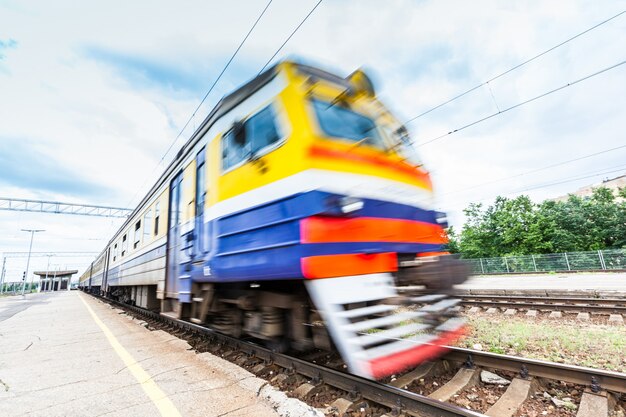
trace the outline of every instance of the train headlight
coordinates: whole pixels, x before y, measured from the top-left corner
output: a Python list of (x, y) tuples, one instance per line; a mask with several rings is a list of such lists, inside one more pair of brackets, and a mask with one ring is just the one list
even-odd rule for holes
[(447, 214), (443, 212), (435, 212), (435, 216), (436, 222), (444, 228), (448, 228), (448, 221)]
[(342, 197), (339, 201), (339, 205), (342, 213), (347, 214), (363, 209), (364, 204), (362, 200), (357, 198), (351, 197)]

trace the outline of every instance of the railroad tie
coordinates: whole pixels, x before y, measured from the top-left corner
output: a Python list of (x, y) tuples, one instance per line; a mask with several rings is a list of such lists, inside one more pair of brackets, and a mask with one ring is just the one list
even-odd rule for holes
[(562, 314), (561, 311), (553, 311), (549, 314), (549, 318), (552, 319), (558, 319), (562, 318)]
[(513, 415), (521, 405), (528, 397), (531, 391), (531, 388), (534, 389), (535, 384), (532, 379), (528, 379), (514, 378), (505, 392), (495, 404), (489, 408), (485, 415), (492, 417), (509, 417)]
[(434, 392), (429, 395), (429, 397), (440, 401), (446, 401), (455, 394), (466, 388), (474, 385), (478, 382), (480, 371), (476, 369), (461, 368), (449, 382)]
[(350, 410), (354, 407), (354, 403), (351, 401), (347, 399), (343, 398), (340, 397), (331, 404), (331, 407), (337, 410), (337, 415), (339, 416), (343, 416)]
[(414, 381), (418, 379), (423, 378), (431, 372), (434, 367), (435, 363), (433, 362), (426, 362), (421, 364), (414, 370), (390, 382), (390, 385), (399, 388), (403, 388), (409, 385)]
[(308, 396), (313, 395), (318, 392), (322, 390), (323, 385), (314, 385), (307, 382), (297, 387), (293, 392), (294, 396), (299, 399), (303, 400), (307, 398)]
[(586, 312), (579, 312), (577, 316), (577, 320), (582, 321), (589, 321), (590, 317), (590, 314)]
[(590, 392), (584, 392), (580, 403), (578, 412), (576, 417), (607, 417), (609, 408), (608, 403), (608, 399), (606, 393), (595, 394)]

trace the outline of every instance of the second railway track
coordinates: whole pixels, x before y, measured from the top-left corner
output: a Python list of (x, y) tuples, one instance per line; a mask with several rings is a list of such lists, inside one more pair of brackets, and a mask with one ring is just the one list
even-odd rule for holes
[[(452, 347), (446, 357), (433, 363), (428, 363), (382, 383), (358, 377), (341, 371), (341, 366), (327, 367), (312, 361), (274, 352), (251, 342), (239, 340), (216, 332), (208, 328), (132, 306), (106, 300), (153, 325), (174, 333), (188, 340), (193, 347), (213, 351), (277, 385), (293, 396), (318, 407), (319, 403), (314, 400), (323, 390), (330, 390), (334, 393), (328, 397), (327, 415), (342, 416), (475, 416), (526, 415), (518, 413), (530, 399), (535, 398), (538, 391), (556, 383), (576, 387), (580, 394), (576, 405), (577, 413), (556, 415), (576, 415), (580, 417), (601, 417), (609, 414), (597, 413), (598, 408), (623, 407), (626, 394), (626, 374), (614, 372)], [(496, 387), (498, 399), (479, 410), (467, 405), (459, 406), (458, 397), (464, 392), (487, 388), (480, 382), (483, 369), (494, 371), (510, 377), (511, 383), (507, 388)], [(416, 393), (426, 381), (432, 381), (432, 392)], [(592, 414), (586, 412), (592, 406)]]
[(463, 305), (472, 307), (528, 310), (569, 312), (573, 313), (578, 312), (609, 315), (613, 314), (618, 315), (622, 315), (626, 314), (626, 298), (598, 298), (576, 297), (548, 297), (513, 295), (460, 295)]

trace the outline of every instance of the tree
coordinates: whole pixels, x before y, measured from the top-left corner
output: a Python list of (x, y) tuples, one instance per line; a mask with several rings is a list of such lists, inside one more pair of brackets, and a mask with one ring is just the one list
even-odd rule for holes
[(482, 204), (471, 203), (464, 211), (467, 220), (458, 236), (455, 230), (449, 230), (450, 241), (449, 250), (459, 252), (466, 258), (510, 256), (571, 251), (584, 251), (613, 248), (622, 248), (626, 246), (626, 188), (620, 189), (617, 198), (609, 189), (600, 187), (594, 190), (592, 196), (586, 198), (570, 195), (566, 201), (547, 201), (537, 204), (533, 203), (528, 196), (520, 196), (513, 199), (498, 196), (491, 206), (484, 208)]

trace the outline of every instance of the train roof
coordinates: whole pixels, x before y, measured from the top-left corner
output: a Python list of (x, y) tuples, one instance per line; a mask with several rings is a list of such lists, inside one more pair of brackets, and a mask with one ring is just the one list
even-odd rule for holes
[(185, 159), (189, 153), (204, 134), (217, 120), (271, 81), (280, 71), (281, 64), (289, 63), (295, 66), (301, 73), (310, 77), (331, 82), (348, 89), (351, 84), (346, 79), (318, 68), (290, 61), (281, 61), (256, 76), (220, 100), (210, 112), (184, 145), (180, 149), (156, 182), (145, 195), (127, 219), (111, 238), (101, 253), (96, 259), (103, 255), (107, 248), (113, 241), (120, 231), (126, 227), (149, 199), (164, 183), (181, 161)]

